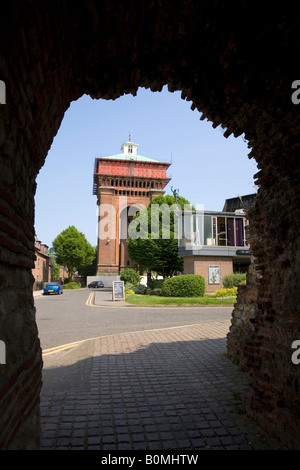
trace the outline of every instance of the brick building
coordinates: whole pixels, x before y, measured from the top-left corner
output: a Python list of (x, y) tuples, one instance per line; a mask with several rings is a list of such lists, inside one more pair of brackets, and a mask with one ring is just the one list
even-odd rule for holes
[(98, 262), (97, 275), (116, 275), (127, 267), (131, 267), (131, 261), (128, 255), (126, 241), (128, 233), (128, 226), (134, 215), (144, 206), (148, 206), (153, 197), (164, 193), (164, 189), (170, 180), (167, 176), (167, 170), (171, 163), (161, 162), (155, 159), (142, 156), (137, 153), (138, 145), (130, 139), (121, 146), (122, 153), (115, 155), (95, 159), (94, 180), (93, 192), (97, 197), (97, 203), (99, 207), (98, 226)]
[(52, 266), (51, 262), (51, 258), (48, 253), (48, 246), (40, 242), (36, 236), (35, 241), (35, 254), (36, 258), (35, 263), (35, 267), (31, 270), (34, 277), (35, 281), (34, 280), (33, 290), (38, 290), (43, 288), (43, 283), (51, 281)]

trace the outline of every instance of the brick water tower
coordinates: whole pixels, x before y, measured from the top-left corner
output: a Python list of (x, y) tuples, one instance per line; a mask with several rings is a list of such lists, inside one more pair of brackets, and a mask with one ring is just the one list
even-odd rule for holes
[(128, 254), (126, 241), (128, 233), (128, 226), (132, 218), (139, 209), (150, 204), (153, 197), (164, 193), (164, 189), (170, 180), (167, 176), (167, 170), (170, 164), (159, 161), (155, 159), (142, 156), (137, 153), (138, 144), (132, 142), (130, 136), (128, 141), (122, 144), (120, 154), (95, 159), (93, 194), (97, 194), (97, 203), (99, 208), (98, 221), (98, 260), (97, 275), (116, 275), (127, 267), (133, 267)]

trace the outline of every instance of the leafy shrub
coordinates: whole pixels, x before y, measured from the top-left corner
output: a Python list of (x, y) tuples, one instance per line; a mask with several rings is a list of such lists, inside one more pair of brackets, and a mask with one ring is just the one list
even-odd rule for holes
[(159, 288), (154, 288), (153, 291), (153, 295), (160, 296), (161, 294), (161, 289)]
[(165, 280), (166, 279), (152, 279), (148, 281), (147, 286), (147, 287), (151, 289), (160, 288), (160, 290), (162, 286)]
[(191, 297), (204, 296), (205, 292), (205, 281), (203, 277), (199, 275), (189, 274), (191, 275), (181, 275), (170, 278), (165, 281), (162, 286), (161, 291), (161, 296), (172, 297)]
[(145, 285), (139, 284), (139, 285), (132, 288), (132, 290), (133, 290), (135, 294), (139, 294), (142, 295), (146, 294), (147, 287)]
[(161, 294), (161, 289), (157, 288), (153, 289), (147, 288), (144, 294), (147, 295), (153, 295), (160, 296)]
[(129, 283), (125, 283), (125, 290), (132, 289), (132, 291), (135, 286), (133, 284)]
[(135, 286), (137, 286), (140, 282), (140, 276), (138, 272), (131, 268), (126, 268), (120, 275), (120, 280), (127, 284), (129, 283)]
[(222, 288), (215, 291), (215, 295), (216, 297), (220, 297), (235, 296), (237, 293), (237, 287), (232, 287), (234, 288)]
[(135, 294), (135, 292), (131, 289), (126, 289), (125, 292), (125, 294)]
[(245, 284), (246, 282), (246, 273), (235, 273), (233, 274), (229, 274), (224, 276), (223, 280), (223, 284), (225, 288), (231, 288), (239, 286), (237, 285)]
[(148, 295), (153, 295), (160, 296), (161, 294), (161, 289), (157, 288), (153, 289), (147, 288), (145, 294)]
[(64, 283), (63, 288), (66, 289), (77, 289), (81, 288), (81, 286), (80, 282), (67, 282), (69, 283)]

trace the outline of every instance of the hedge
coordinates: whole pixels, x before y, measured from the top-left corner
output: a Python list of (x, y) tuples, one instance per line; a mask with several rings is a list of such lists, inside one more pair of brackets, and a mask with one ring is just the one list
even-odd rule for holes
[(235, 274), (231, 274), (225, 275), (222, 281), (223, 281), (223, 286), (226, 288), (231, 288), (239, 286), (237, 285), (245, 284), (246, 282), (246, 273), (233, 273)]
[(147, 287), (151, 289), (157, 289), (155, 288), (161, 289), (162, 286), (165, 281), (165, 279), (150, 279), (147, 283)]
[(71, 282), (67, 283), (63, 285), (63, 289), (77, 289), (81, 288), (81, 284), (78, 282)]
[(125, 268), (125, 269), (120, 275), (120, 279), (122, 282), (123, 280), (125, 284), (131, 284), (135, 286), (137, 286), (140, 282), (140, 276), (138, 272), (131, 268)]
[(161, 296), (170, 297), (195, 297), (204, 296), (205, 292), (205, 281), (203, 277), (199, 275), (189, 274), (191, 275), (181, 275), (166, 279), (161, 288)]

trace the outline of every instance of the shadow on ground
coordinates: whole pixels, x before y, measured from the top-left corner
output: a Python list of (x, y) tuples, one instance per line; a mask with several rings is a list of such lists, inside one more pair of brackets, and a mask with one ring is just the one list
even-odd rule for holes
[(43, 385), (41, 400), (42, 449), (148, 450), (219, 449), (274, 449), (274, 444), (245, 414), (243, 397), (247, 382), (247, 375), (236, 368), (226, 356), (226, 339), (204, 339), (193, 341), (181, 341), (148, 343), (141, 333), (140, 341), (131, 342), (126, 335), (117, 335), (88, 341), (65, 353), (44, 358)]

